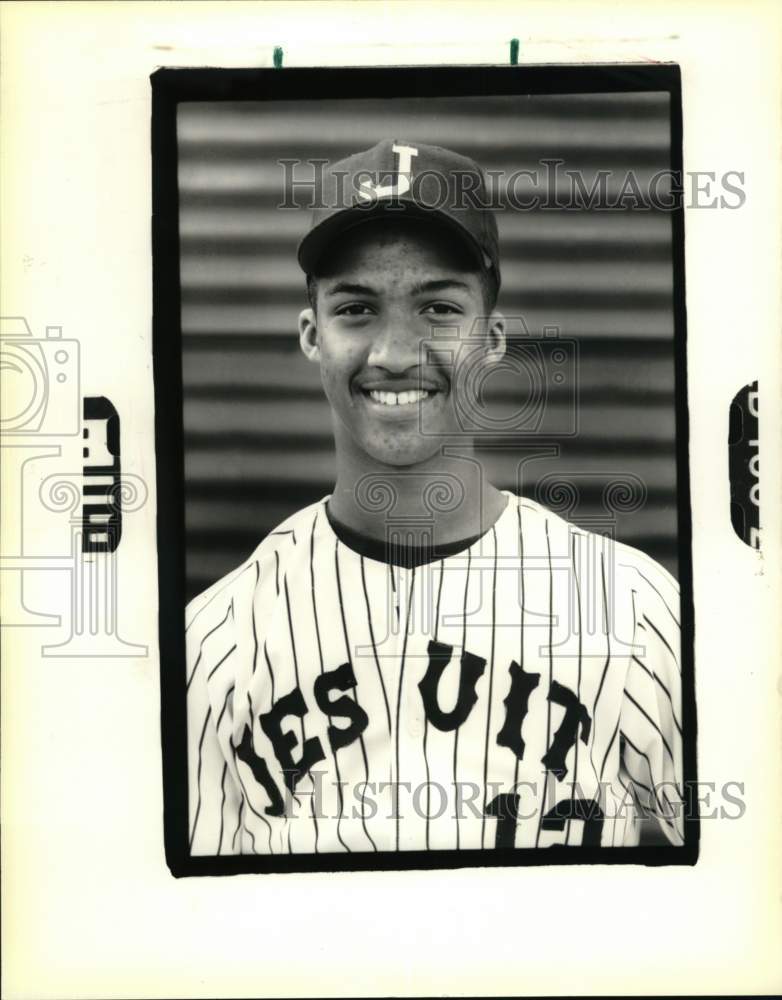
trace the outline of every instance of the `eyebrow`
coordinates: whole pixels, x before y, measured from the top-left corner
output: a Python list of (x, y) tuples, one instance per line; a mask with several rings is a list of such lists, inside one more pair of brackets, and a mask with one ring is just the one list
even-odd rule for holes
[(332, 297), (341, 294), (351, 294), (371, 296), (377, 296), (378, 292), (374, 289), (368, 286), (359, 284), (344, 282), (339, 282), (326, 292), (326, 297)]

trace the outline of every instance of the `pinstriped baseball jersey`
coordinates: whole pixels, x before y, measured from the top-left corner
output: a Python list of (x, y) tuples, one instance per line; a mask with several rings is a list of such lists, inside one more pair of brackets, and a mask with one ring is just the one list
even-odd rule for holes
[(679, 599), (676, 581), (656, 562), (632, 548), (577, 528), (533, 502), (508, 493), (508, 504), (492, 528), (466, 548), (417, 565), (396, 565), (373, 558), (341, 540), (328, 518), (325, 498), (293, 515), (263, 541), (249, 559), (190, 603), (186, 615), (190, 850), (195, 855), (516, 848), (574, 845), (632, 846), (638, 843), (642, 813), (654, 814), (671, 843), (683, 843)]

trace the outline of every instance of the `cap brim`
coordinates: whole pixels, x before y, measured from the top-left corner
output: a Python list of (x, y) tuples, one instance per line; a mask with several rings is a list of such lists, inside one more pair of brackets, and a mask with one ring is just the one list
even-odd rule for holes
[(493, 264), (472, 234), (449, 215), (435, 209), (423, 207), (412, 201), (398, 199), (394, 201), (379, 201), (367, 207), (355, 206), (345, 209), (325, 219), (308, 232), (300, 242), (297, 253), (298, 264), (307, 275), (316, 273), (319, 261), (329, 245), (348, 232), (369, 223), (385, 220), (415, 219), (437, 225), (459, 237), (467, 248), (472, 252), (479, 267), (485, 269), (490, 268)]

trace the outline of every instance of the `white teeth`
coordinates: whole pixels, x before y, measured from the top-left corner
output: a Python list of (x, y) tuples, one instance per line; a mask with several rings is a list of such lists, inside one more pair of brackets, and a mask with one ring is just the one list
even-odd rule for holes
[(407, 390), (399, 393), (377, 390), (370, 390), (369, 395), (375, 401), (381, 404), (390, 406), (407, 405), (419, 402), (429, 396), (429, 391), (425, 390)]

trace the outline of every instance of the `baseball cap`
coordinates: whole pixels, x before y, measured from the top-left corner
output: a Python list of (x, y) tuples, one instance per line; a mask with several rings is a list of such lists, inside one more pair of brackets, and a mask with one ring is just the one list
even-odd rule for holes
[(462, 238), (481, 268), (494, 271), (498, 288), (500, 281), (498, 228), (494, 213), (485, 206), (488, 200), (483, 169), (473, 160), (445, 148), (397, 139), (384, 139), (371, 148), (330, 164), (323, 171), (322, 197), (313, 212), (310, 228), (298, 245), (298, 262), (305, 273), (314, 274), (321, 255), (335, 239), (356, 226), (378, 218), (423, 218), (440, 223)]

